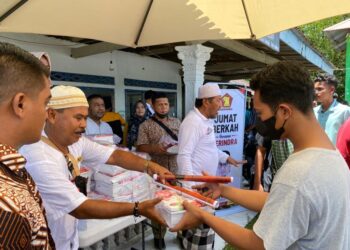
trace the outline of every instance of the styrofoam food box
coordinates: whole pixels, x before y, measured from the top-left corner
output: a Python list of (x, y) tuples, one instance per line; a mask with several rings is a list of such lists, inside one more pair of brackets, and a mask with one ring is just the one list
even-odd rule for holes
[(98, 167), (98, 172), (102, 172), (101, 173), (113, 176), (120, 174), (127, 171), (125, 169), (117, 166), (105, 164), (100, 164)]
[[(164, 219), (169, 227), (170, 228), (172, 228), (179, 223), (182, 218), (186, 212), (186, 210), (176, 211), (172, 211), (167, 207), (162, 205), (162, 203), (161, 203), (156, 206), (157, 209)], [(213, 213), (214, 211), (213, 209), (207, 206), (203, 207), (200, 208), (203, 209), (210, 213)]]
[(116, 198), (120, 196), (129, 196), (130, 198), (131, 199), (133, 191), (132, 184), (131, 180), (130, 182), (126, 183), (122, 184), (124, 185), (118, 185), (120, 184), (114, 185), (108, 184), (101, 182), (97, 182), (95, 186), (95, 190), (99, 193)]

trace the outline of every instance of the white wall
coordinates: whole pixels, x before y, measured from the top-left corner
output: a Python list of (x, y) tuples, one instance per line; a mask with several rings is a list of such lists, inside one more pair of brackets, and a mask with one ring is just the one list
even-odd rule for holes
[[(44, 51), (49, 53), (52, 63), (52, 70), (54, 71), (105, 76), (110, 76), (115, 78), (115, 103), (117, 111), (125, 111), (124, 78), (161, 82), (177, 83), (177, 90), (165, 90), (168, 92), (177, 92), (178, 99), (177, 104), (178, 117), (182, 117), (181, 108), (182, 99), (181, 82), (181, 77), (178, 70), (181, 69), (181, 64), (149, 57), (141, 56), (137, 54), (120, 51), (114, 51), (76, 59), (70, 57), (71, 48), (78, 47), (82, 45), (40, 35), (26, 34), (0, 33), (0, 41), (7, 42), (17, 45), (28, 51)], [(62, 83), (71, 85), (109, 88), (114, 87), (109, 85), (62, 82)], [(126, 87), (129, 89), (141, 89), (148, 90), (148, 87), (143, 88), (139, 87)], [(112, 66), (110, 63), (112, 60)]]
[[(113, 51), (113, 57), (115, 61), (117, 76), (116, 80), (117, 90), (124, 89), (124, 78), (128, 78), (149, 81), (153, 81), (175, 83), (177, 84), (177, 90), (165, 90), (168, 92), (177, 92), (178, 94), (177, 108), (178, 116), (181, 117), (181, 97), (182, 99), (181, 90), (181, 76), (179, 75), (179, 71), (181, 67), (180, 63), (175, 63), (150, 57), (142, 56), (137, 54), (120, 51)], [(124, 97), (124, 90), (123, 93), (117, 93), (118, 99), (116, 105), (124, 105), (125, 102)], [(128, 89), (141, 89), (138, 87), (133, 87), (127, 86)], [(144, 90), (148, 90), (149, 88), (145, 86)], [(161, 89), (153, 89), (156, 90), (163, 90)]]

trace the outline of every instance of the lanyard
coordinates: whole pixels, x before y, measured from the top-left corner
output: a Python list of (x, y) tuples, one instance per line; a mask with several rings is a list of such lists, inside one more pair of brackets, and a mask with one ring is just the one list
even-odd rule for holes
[(70, 153), (64, 154), (49, 138), (42, 136), (41, 135), (41, 140), (48, 145), (62, 153), (67, 163), (67, 166), (70, 173), (73, 179), (80, 175), (80, 170), (78, 166), (78, 163), (74, 156)]

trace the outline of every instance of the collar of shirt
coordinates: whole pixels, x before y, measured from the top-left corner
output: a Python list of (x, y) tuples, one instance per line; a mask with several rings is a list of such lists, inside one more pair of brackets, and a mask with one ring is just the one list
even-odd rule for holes
[(0, 143), (0, 161), (12, 171), (16, 174), (20, 176), (20, 172), (24, 167), (24, 165), (26, 162), (25, 158), (15, 149), (12, 147), (8, 145)]
[(326, 110), (324, 110), (323, 111), (322, 106), (321, 104), (318, 112), (326, 113), (331, 112), (333, 111), (335, 107), (338, 103), (336, 99), (334, 99), (332, 103), (328, 109)]
[(89, 117), (87, 117), (87, 121), (88, 119), (89, 121), (94, 123), (95, 124), (99, 127), (100, 127), (102, 122), (100, 119), (100, 123), (98, 123)]
[(210, 121), (210, 119), (209, 119), (202, 114), (197, 108), (194, 108), (194, 112), (203, 120), (206, 121)]
[(153, 115), (155, 112), (152, 107), (149, 103), (146, 103), (148, 109)]

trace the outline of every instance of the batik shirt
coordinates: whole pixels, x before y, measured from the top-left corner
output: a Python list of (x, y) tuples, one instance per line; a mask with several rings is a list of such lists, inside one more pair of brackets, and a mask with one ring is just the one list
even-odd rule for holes
[[(161, 126), (151, 119), (148, 119), (140, 125), (139, 129), (137, 142), (136, 145), (153, 144), (161, 144), (164, 137), (169, 137), (168, 133), (164, 130)], [(177, 165), (176, 160), (177, 155), (164, 155), (150, 154), (152, 161), (153, 161), (169, 169), (171, 172), (176, 173), (177, 169)], [(179, 119), (171, 117), (162, 122), (175, 134), (178, 135), (179, 128), (181, 123)]]
[(14, 148), (0, 143), (0, 249), (55, 249), (54, 244), (49, 231), (41, 198), (34, 182), (24, 167), (26, 161)]

